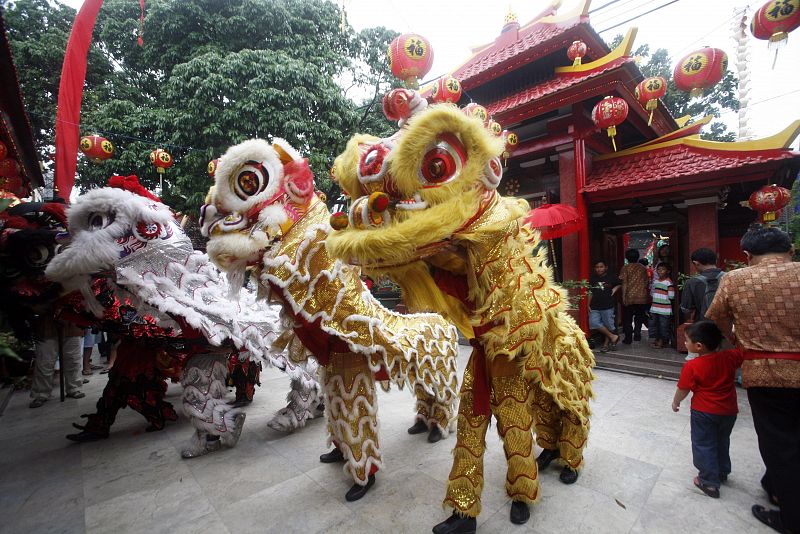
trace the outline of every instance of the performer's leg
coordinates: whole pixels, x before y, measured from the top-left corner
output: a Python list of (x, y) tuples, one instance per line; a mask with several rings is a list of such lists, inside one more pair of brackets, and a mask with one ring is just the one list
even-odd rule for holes
[(286, 398), (288, 402), (287, 406), (278, 411), (267, 424), (271, 428), (283, 432), (291, 432), (296, 429), (304, 427), (307, 421), (319, 415), (317, 410), (322, 400), (318, 384), (308, 385), (303, 380), (296, 378), (291, 380), (291, 388)]
[[(377, 394), (374, 378), (364, 357), (351, 353), (332, 353), (324, 373), (324, 387), (327, 419), (332, 442), (342, 451), (345, 462), (344, 470), (351, 475), (356, 485), (368, 489), (374, 481), (373, 475), (382, 465), (378, 434), (377, 409)], [(350, 493), (359, 488), (354, 487), (348, 495), (348, 500), (356, 500), (350, 498)], [(363, 497), (364, 491), (355, 498)]]
[(506, 484), (506, 492), (512, 500), (525, 503), (533, 503), (538, 499), (539, 487), (537, 464), (535, 460), (532, 431), (534, 423), (530, 408), (533, 402), (535, 389), (531, 383), (520, 375), (516, 362), (499, 359), (492, 363), (492, 412), (496, 416), (498, 431), (503, 442), (508, 465)]
[(484, 485), (483, 468), (483, 457), (485, 449), (485, 437), (490, 417), (483, 415), (474, 415), (473, 410), (473, 393), (474, 379), (472, 370), (474, 351), (465, 369), (460, 394), (460, 403), (458, 417), (456, 444), (453, 453), (453, 463), (449, 477), (446, 495), (443, 504), (446, 508), (452, 508), (457, 516), (476, 518), (479, 514), (481, 509), (480, 496)]

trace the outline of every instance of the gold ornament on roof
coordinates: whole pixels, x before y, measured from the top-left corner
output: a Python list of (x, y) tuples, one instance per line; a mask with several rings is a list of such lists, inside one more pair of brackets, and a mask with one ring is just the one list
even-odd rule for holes
[(505, 15), (504, 22), (506, 25), (511, 23), (515, 23), (518, 22), (518, 17), (516, 13), (512, 10), (511, 6), (509, 6), (509, 9), (507, 14)]

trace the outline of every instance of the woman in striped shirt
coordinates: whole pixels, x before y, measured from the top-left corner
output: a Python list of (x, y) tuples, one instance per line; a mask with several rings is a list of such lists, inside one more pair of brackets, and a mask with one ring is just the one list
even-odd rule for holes
[(672, 302), (675, 297), (675, 291), (673, 283), (670, 277), (671, 271), (671, 267), (666, 261), (658, 264), (656, 271), (656, 276), (653, 281), (651, 290), (652, 302), (650, 310), (651, 316), (651, 326), (655, 332), (655, 341), (651, 346), (654, 348), (664, 348), (670, 345), (672, 334), (671, 330), (672, 316)]

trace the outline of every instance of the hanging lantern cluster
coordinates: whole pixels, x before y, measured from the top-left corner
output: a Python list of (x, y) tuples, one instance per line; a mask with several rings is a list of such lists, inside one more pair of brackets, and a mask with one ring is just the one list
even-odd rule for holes
[(649, 112), (648, 127), (652, 124), (653, 113), (657, 107), (658, 103), (658, 99), (662, 98), (666, 94), (667, 82), (663, 77), (658, 76), (647, 78), (638, 84), (635, 89), (635, 95), (640, 104)]
[(446, 76), (441, 78), (434, 84), (431, 95), (431, 100), (435, 103), (457, 103), (460, 99), (462, 95), (462, 90), (460, 82), (455, 78), (451, 76)]
[(614, 151), (617, 150), (615, 141), (616, 131), (616, 126), (624, 122), (628, 114), (628, 106), (624, 99), (617, 97), (608, 96), (596, 104), (592, 112), (592, 118), (596, 126), (602, 128), (606, 128), (609, 137), (611, 138)]
[(749, 197), (748, 204), (755, 211), (759, 213), (759, 218), (760, 222), (765, 223), (775, 221), (784, 207), (789, 204), (791, 197), (791, 192), (787, 189), (773, 184), (764, 186), (755, 192)]
[(504, 130), (502, 133), (503, 139), (505, 143), (502, 155), (504, 159), (504, 164), (506, 164), (508, 159), (513, 153), (516, 149), (519, 143), (519, 139), (517, 134), (514, 131)]
[(388, 52), (391, 71), (394, 76), (404, 81), (409, 88), (419, 89), (419, 79), (429, 72), (433, 61), (433, 50), (428, 40), (417, 34), (409, 33), (398, 36), (390, 43)]
[(754, 15), (751, 21), (750, 28), (751, 32), (755, 38), (769, 41), (769, 49), (775, 48), (775, 61), (776, 61), (778, 50), (784, 46), (788, 39), (788, 34), (800, 26), (800, 0), (771, 0), (762, 6)]
[(567, 51), (567, 55), (569, 59), (573, 61), (573, 67), (580, 66), (582, 63), (582, 59), (586, 54), (588, 50), (587, 45), (583, 42), (579, 40), (575, 40), (568, 48)]
[(486, 108), (478, 104), (473, 102), (468, 104), (463, 108), (462, 107), (462, 112), (468, 116), (474, 117), (480, 120), (484, 125), (484, 126), (488, 126), (489, 122), (489, 114)]
[(167, 168), (171, 167), (173, 163), (173, 159), (171, 155), (166, 151), (162, 149), (156, 149), (151, 152), (149, 157), (151, 163), (155, 166), (158, 173), (163, 174)]
[(676, 66), (673, 75), (675, 84), (678, 89), (685, 92), (689, 92), (691, 97), (701, 96), (704, 90), (717, 84), (723, 77), (727, 69), (728, 58), (725, 52), (716, 48), (705, 47), (683, 57)]
[(114, 150), (113, 144), (107, 139), (98, 135), (89, 135), (81, 138), (79, 145), (80, 151), (89, 159), (94, 163), (98, 164), (112, 157)]

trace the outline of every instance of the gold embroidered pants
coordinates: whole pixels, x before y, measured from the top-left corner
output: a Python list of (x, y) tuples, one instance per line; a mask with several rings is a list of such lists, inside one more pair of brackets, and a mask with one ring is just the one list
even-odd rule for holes
[[(503, 442), (507, 461), (506, 492), (514, 501), (533, 502), (537, 500), (539, 487), (532, 435), (533, 419), (531, 412), (534, 390), (534, 386), (521, 376), (518, 364), (504, 359), (498, 359), (486, 365), (490, 389), (490, 409), (497, 422), (498, 431)], [(475, 517), (481, 512), (480, 497), (484, 482), (483, 469), (483, 459), (485, 447), (485, 437), (489, 422), (489, 416), (473, 414), (473, 393), (474, 385), (473, 366), (476, 355), (474, 350), (465, 372), (461, 388), (456, 441), (453, 464), (449, 477), (447, 493), (443, 503), (445, 507), (452, 507), (459, 515)]]
[(535, 383), (533, 392), (536, 439), (538, 445), (544, 449), (559, 450), (561, 460), (574, 470), (582, 467), (583, 459), (582, 453), (587, 441), (589, 429), (588, 416), (586, 420), (586, 424), (582, 425), (576, 414), (560, 409), (549, 394), (543, 390), (540, 383)]
[(351, 353), (332, 353), (327, 364), (323, 369), (323, 383), (325, 398), (325, 412), (330, 439), (342, 452), (346, 461), (344, 470), (351, 475), (357, 484), (366, 485), (369, 475), (382, 467), (379, 445), (377, 415), (377, 394), (374, 377), (368, 366), (364, 356)]

